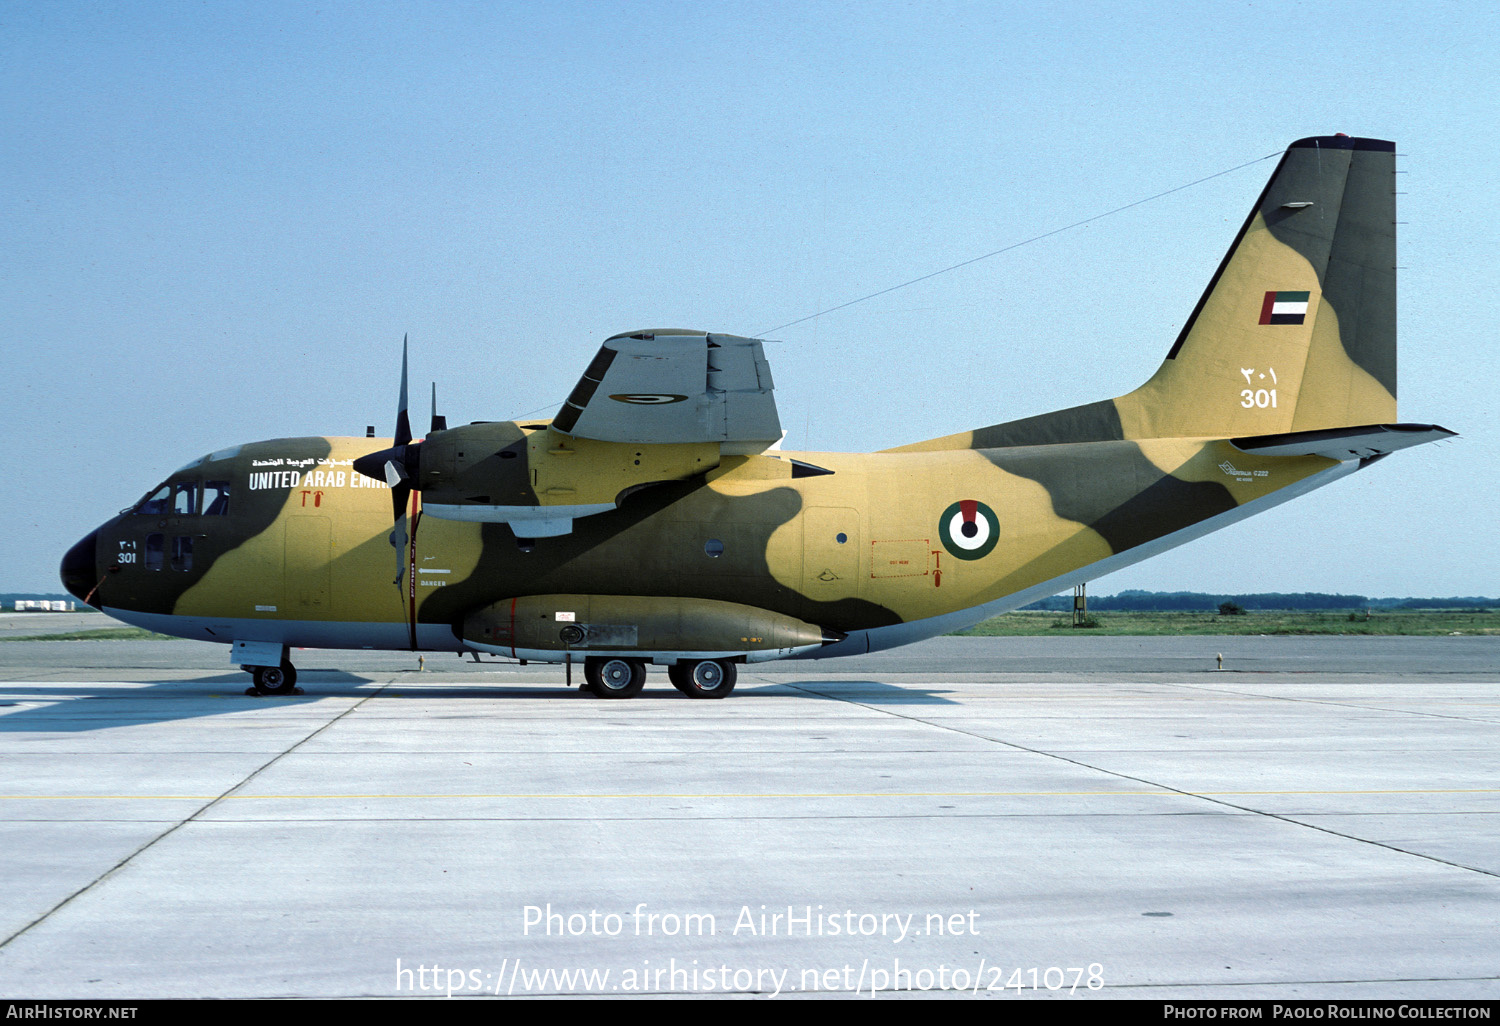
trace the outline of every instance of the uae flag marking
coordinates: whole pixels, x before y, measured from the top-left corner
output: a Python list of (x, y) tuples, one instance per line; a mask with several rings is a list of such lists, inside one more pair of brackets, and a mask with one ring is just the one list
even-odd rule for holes
[(1267, 291), (1264, 296), (1259, 323), (1263, 325), (1300, 325), (1304, 323), (1310, 295), (1309, 291)]

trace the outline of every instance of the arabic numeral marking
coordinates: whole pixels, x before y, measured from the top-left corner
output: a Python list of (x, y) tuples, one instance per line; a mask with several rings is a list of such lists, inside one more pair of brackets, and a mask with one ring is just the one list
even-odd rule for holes
[(1255, 390), (1245, 389), (1240, 392), (1241, 400), (1240, 404), (1242, 408), (1250, 409), (1255, 408), (1261, 409), (1278, 407), (1277, 389), (1261, 389)]
[(1088, 976), (1086, 984), (1088, 989), (1095, 990), (1101, 989), (1104, 985), (1103, 977), (1104, 967), (1099, 963), (1091, 963), (1088, 967)]
[(135, 563), (136, 559), (136, 554), (133, 552), (122, 552), (118, 554), (117, 562), (122, 564), (131, 563)]

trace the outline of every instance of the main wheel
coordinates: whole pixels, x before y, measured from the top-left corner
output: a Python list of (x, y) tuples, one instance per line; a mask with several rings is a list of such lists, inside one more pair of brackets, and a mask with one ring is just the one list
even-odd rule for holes
[(669, 667), (669, 678), (678, 690), (692, 698), (717, 699), (727, 697), (733, 690), (736, 679), (736, 664), (727, 660), (704, 660), (690, 663), (678, 663)]
[(644, 688), (646, 677), (645, 663), (641, 660), (618, 657), (591, 657), (585, 660), (585, 679), (591, 691), (600, 698), (622, 699), (634, 697)]
[(259, 666), (251, 668), (255, 688), (266, 694), (291, 694), (295, 692), (296, 671), (290, 662), (284, 662), (279, 666), (273, 667)]

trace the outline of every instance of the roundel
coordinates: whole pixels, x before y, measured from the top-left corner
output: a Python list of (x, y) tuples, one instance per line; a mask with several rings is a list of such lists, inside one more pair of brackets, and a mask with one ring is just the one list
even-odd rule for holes
[(609, 398), (618, 402), (637, 405), (666, 405), (686, 401), (689, 396), (677, 394), (622, 393), (609, 395)]
[(993, 550), (999, 539), (999, 527), (998, 520), (992, 509), (983, 503), (973, 500), (962, 500), (951, 505), (941, 515), (939, 521), (939, 534), (946, 549), (959, 559), (972, 560), (981, 558)]

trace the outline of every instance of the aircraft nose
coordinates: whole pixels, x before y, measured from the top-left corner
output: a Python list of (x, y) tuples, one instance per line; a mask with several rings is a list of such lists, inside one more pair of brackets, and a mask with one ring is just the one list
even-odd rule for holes
[(69, 549), (63, 558), (60, 570), (61, 579), (68, 592), (83, 601), (88, 602), (98, 583), (96, 552), (98, 535), (98, 530), (92, 532)]

